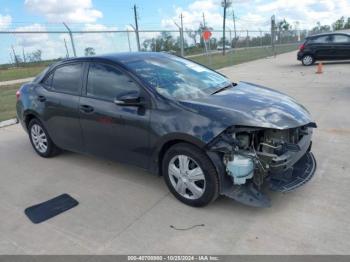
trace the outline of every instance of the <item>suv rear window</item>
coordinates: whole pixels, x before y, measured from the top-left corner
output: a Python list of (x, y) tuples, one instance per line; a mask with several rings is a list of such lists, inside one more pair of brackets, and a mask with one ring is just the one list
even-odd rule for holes
[(329, 36), (322, 36), (314, 38), (313, 38), (308, 41), (311, 43), (329, 43), (331, 41), (331, 37)]
[(54, 73), (52, 86), (52, 90), (60, 92), (68, 93), (73, 94), (78, 94), (80, 91), (82, 80), (81, 82), (82, 74), (82, 64), (80, 63), (76, 63), (78, 64), (73, 64), (65, 65), (56, 69)]

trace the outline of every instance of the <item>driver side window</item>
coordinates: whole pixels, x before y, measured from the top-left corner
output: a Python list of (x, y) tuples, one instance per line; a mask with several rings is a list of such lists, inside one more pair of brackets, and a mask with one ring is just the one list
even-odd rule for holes
[(117, 97), (129, 93), (139, 92), (139, 86), (130, 78), (112, 66), (105, 64), (91, 63), (89, 67), (87, 86), (87, 96), (101, 99), (113, 101)]

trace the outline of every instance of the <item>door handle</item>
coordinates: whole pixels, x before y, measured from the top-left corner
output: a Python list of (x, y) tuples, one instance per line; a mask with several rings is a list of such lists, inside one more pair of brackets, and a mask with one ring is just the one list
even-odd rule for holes
[(94, 109), (92, 106), (86, 105), (80, 105), (80, 111), (84, 113), (91, 113), (95, 110)]
[(40, 95), (37, 97), (38, 101), (43, 102), (47, 101), (46, 100), (46, 97), (41, 95)]

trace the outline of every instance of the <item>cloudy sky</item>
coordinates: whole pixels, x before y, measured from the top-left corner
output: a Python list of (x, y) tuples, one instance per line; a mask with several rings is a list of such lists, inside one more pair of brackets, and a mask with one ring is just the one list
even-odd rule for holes
[[(179, 17), (182, 12), (184, 19), (184, 28), (197, 28), (202, 19), (202, 15), (204, 12), (207, 24), (214, 28), (220, 29), (222, 22), (222, 9), (220, 5), (221, 0), (74, 0), (0, 0), (0, 30), (16, 30), (20, 31), (64, 29), (61, 22), (65, 22), (74, 29), (106, 30), (113, 29), (124, 30), (134, 23), (132, 7), (135, 3), (138, 7), (140, 29), (175, 29), (174, 21), (179, 23)], [(293, 25), (299, 22), (299, 29), (308, 29), (314, 26), (319, 21), (323, 24), (330, 24), (341, 16), (350, 16), (350, 0), (234, 0), (232, 6), (228, 11), (227, 23), (229, 28), (233, 28), (232, 17), (232, 10), (234, 10), (237, 20), (237, 29), (242, 30), (268, 30), (270, 17), (275, 14), (277, 19), (286, 19)], [(18, 35), (12, 34), (6, 35), (0, 34), (0, 63), (7, 63), (10, 59), (11, 44), (17, 53), (30, 52), (36, 49), (42, 49), (44, 58), (65, 56), (64, 40), (66, 40), (70, 53), (71, 51), (68, 34), (36, 34)], [(85, 34), (75, 36), (78, 52), (81, 56), (85, 46), (93, 46), (98, 53), (105, 52), (129, 50), (127, 34)], [(132, 50), (136, 49), (134, 35), (131, 32), (129, 36)], [(146, 34), (142, 37), (150, 36)]]

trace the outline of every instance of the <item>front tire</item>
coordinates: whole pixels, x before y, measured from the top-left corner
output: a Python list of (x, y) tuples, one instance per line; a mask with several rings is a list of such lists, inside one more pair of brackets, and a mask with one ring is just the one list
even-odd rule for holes
[(163, 159), (162, 166), (162, 172), (166, 183), (169, 189), (176, 198), (185, 204), (196, 207), (204, 206), (215, 200), (218, 196), (219, 186), (218, 176), (215, 168), (206, 154), (196, 147), (192, 145), (184, 143), (179, 143), (170, 148), (166, 153)]
[(39, 120), (34, 118), (30, 122), (28, 128), (30, 141), (34, 149), (38, 155), (45, 158), (52, 157), (58, 154), (59, 153), (59, 149), (57, 147), (52, 141), (48, 133), (42, 124)]
[(311, 55), (304, 55), (302, 58), (302, 64), (305, 66), (312, 66), (310, 65), (314, 64), (315, 60), (313, 56)]

